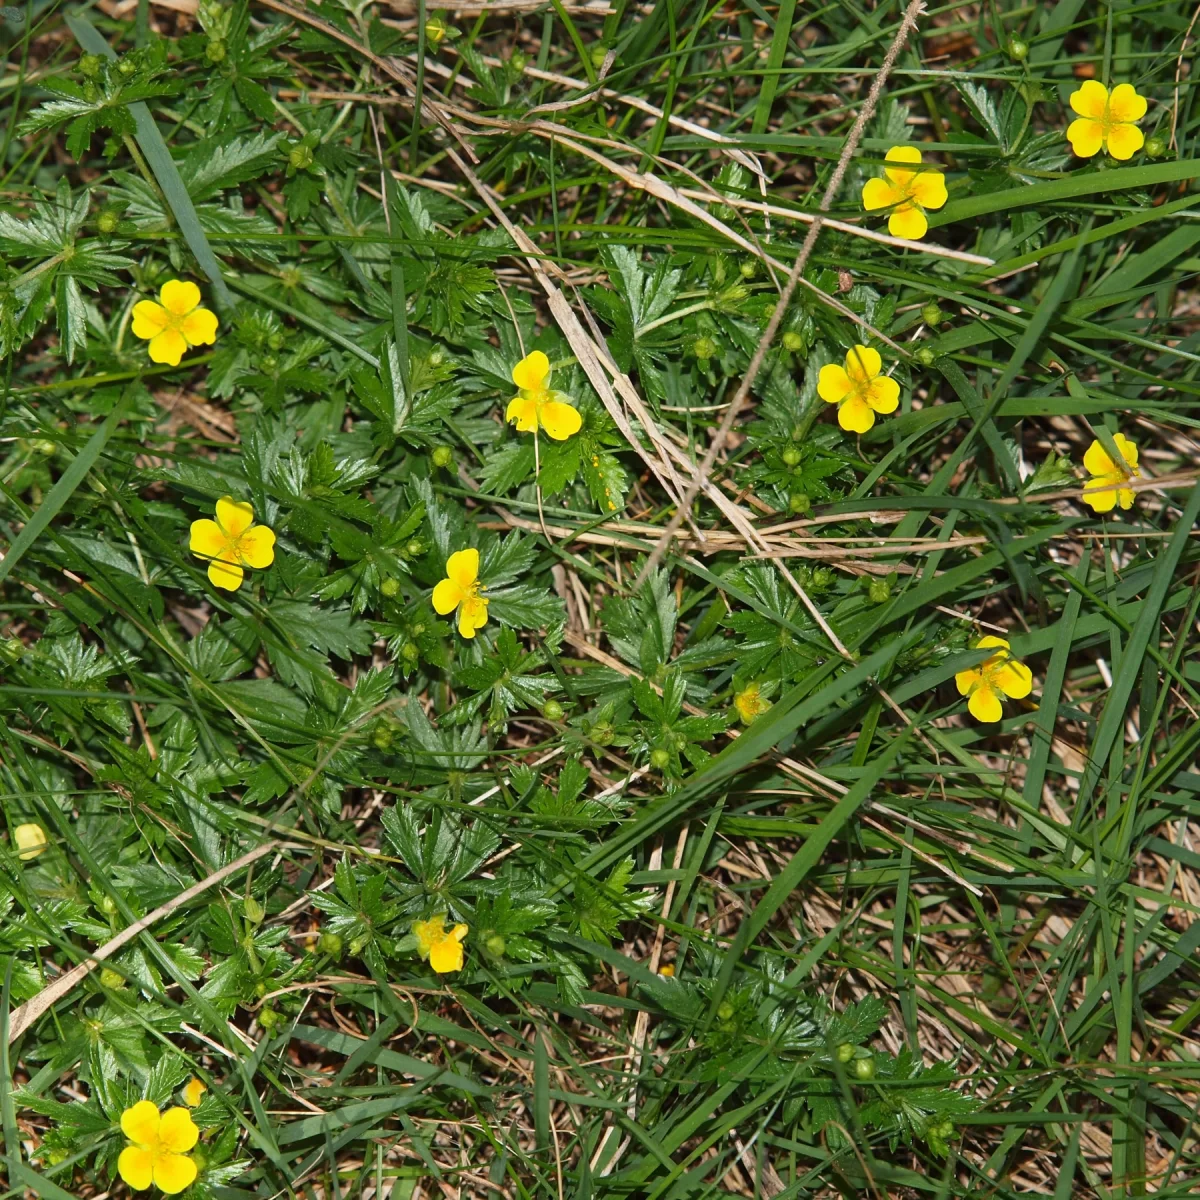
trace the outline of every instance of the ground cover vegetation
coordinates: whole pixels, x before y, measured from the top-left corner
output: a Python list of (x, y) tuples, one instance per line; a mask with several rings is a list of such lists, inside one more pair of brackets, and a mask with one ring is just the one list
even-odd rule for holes
[(435, 9), (423, 0), (28, 0), (0, 9), (0, 713), (0, 1128), (7, 1196), (546, 1198), (1189, 1196), (1199, 1183), (1200, 576), (1197, 10), (1190, 0), (746, 1), (500, 0)]

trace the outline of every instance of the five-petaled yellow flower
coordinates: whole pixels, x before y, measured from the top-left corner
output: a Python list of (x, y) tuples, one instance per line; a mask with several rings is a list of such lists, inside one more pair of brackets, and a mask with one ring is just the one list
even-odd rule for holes
[(120, 1125), (130, 1143), (121, 1153), (118, 1160), (118, 1171), (122, 1179), (135, 1191), (147, 1190), (153, 1182), (162, 1192), (171, 1195), (180, 1193), (190, 1186), (197, 1176), (196, 1164), (187, 1154), (197, 1144), (199, 1132), (188, 1110), (182, 1107), (175, 1107), (160, 1115), (157, 1105), (148, 1100), (142, 1100), (123, 1112)]
[(446, 615), (457, 609), (459, 633), (470, 640), (488, 621), (488, 600), (479, 594), (484, 588), (479, 581), (479, 551), (473, 547), (451, 554), (446, 563), (446, 577), (435, 586), (432, 598), (433, 607), (439, 615)]
[[(940, 172), (915, 170), (912, 165), (901, 166), (884, 166), (884, 178), (873, 178), (867, 181), (862, 190), (862, 202), (868, 211), (890, 208), (888, 228), (892, 236), (919, 241), (929, 229), (925, 211), (939, 209), (947, 203), (948, 195), (944, 179)], [(884, 158), (887, 163), (919, 164), (923, 161), (920, 149), (913, 145), (899, 145), (889, 150)]]
[(153, 362), (177, 366), (188, 348), (214, 343), (218, 324), (217, 315), (200, 306), (201, 294), (196, 284), (172, 279), (164, 284), (159, 293), (159, 301), (143, 300), (134, 305), (132, 329), (135, 336), (149, 340), (149, 356)]
[(186, 1105), (190, 1108), (194, 1108), (200, 1105), (203, 1095), (207, 1091), (207, 1087), (200, 1079), (193, 1077), (183, 1089), (183, 1098)]
[(46, 850), (48, 843), (45, 831), (39, 824), (30, 822), (17, 825), (13, 831), (13, 840), (18, 850), (18, 858), (23, 861), (29, 861), (35, 859)]
[(876, 413), (887, 414), (895, 411), (899, 402), (899, 386), (894, 379), (882, 374), (882, 358), (875, 349), (856, 344), (847, 353), (844, 367), (832, 363), (822, 367), (818, 379), (818, 394), (824, 401), (838, 405), (838, 422), (843, 430), (863, 434), (873, 426)]
[(771, 708), (771, 702), (761, 694), (761, 685), (756, 682), (752, 682), (734, 695), (734, 705), (743, 723), (748, 725), (757, 717)]
[(535, 432), (542, 427), (551, 438), (560, 441), (566, 440), (580, 430), (582, 422), (581, 414), (569, 402), (570, 397), (549, 388), (550, 362), (542, 351), (533, 351), (513, 368), (512, 378), (520, 392), (509, 403), (506, 412), (506, 420), (514, 423), (520, 432)]
[(1119, 84), (1110, 93), (1107, 87), (1095, 80), (1087, 80), (1069, 98), (1071, 108), (1079, 117), (1068, 126), (1067, 137), (1075, 154), (1082, 158), (1091, 158), (1104, 147), (1113, 158), (1124, 161), (1132, 157), (1144, 145), (1144, 135), (1136, 125), (1147, 113), (1147, 101), (1129, 84)]
[(249, 503), (237, 501), (226, 495), (218, 500), (215, 507), (216, 520), (200, 519), (192, 522), (189, 547), (198, 556), (209, 559), (208, 576), (215, 586), (235, 592), (244, 580), (244, 567), (262, 569), (270, 566), (274, 559), (275, 534), (269, 527), (253, 524), (253, 508)]
[(1032, 687), (1032, 672), (1021, 662), (1011, 656), (1007, 640), (993, 636), (984, 636), (977, 642), (975, 649), (993, 649), (997, 651), (979, 665), (956, 674), (955, 681), (960, 695), (968, 696), (968, 711), (980, 722), (997, 722), (1003, 715), (1002, 696), (1018, 699), (1028, 696)]
[(447, 930), (445, 923), (445, 913), (433, 916), (430, 920), (413, 922), (411, 930), (417, 940), (419, 953), (423, 959), (427, 959), (436, 973), (448, 973), (461, 970), (464, 962), (464, 951), (461, 943), (469, 931), (466, 924), (457, 924)]
[[(1084, 466), (1092, 477), (1088, 482), (1082, 498), (1097, 513), (1109, 512), (1119, 503), (1122, 510), (1131, 508), (1135, 498), (1134, 489), (1123, 485), (1139, 475), (1137, 445), (1121, 434), (1115, 433), (1113, 440), (1122, 457), (1121, 463), (1115, 462), (1099, 440), (1094, 441), (1084, 455)], [(1108, 490), (1091, 490), (1103, 484), (1113, 485)]]

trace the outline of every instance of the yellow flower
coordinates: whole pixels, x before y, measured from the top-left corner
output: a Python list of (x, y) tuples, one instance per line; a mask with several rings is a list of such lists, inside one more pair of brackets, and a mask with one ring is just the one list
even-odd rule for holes
[(658, 974), (663, 977), (672, 978), (675, 976), (676, 970), (674, 963), (668, 963), (663, 965), (659, 969)]
[(48, 844), (46, 833), (38, 823), (24, 823), (15, 827), (13, 831), (13, 840), (18, 850), (18, 858), (23, 861), (29, 861), (34, 859), (44, 852)]
[(208, 1089), (204, 1083), (194, 1076), (183, 1089), (183, 1098), (186, 1105), (191, 1108), (195, 1108), (201, 1103), (203, 1095)]
[(857, 433), (864, 433), (874, 425), (876, 413), (887, 414), (896, 410), (899, 400), (899, 386), (892, 378), (881, 374), (882, 358), (875, 349), (856, 344), (847, 354), (844, 367), (833, 364), (822, 367), (818, 379), (818, 395), (827, 402), (838, 404), (838, 421), (842, 429)]
[[(1092, 477), (1088, 482), (1082, 498), (1097, 514), (1111, 511), (1119, 501), (1121, 508), (1128, 510), (1134, 502), (1135, 494), (1133, 489), (1122, 485), (1140, 474), (1138, 468), (1138, 450), (1136, 444), (1118, 432), (1112, 438), (1124, 461), (1119, 464), (1114, 461), (1098, 439), (1094, 441), (1084, 455), (1084, 466)], [(1090, 490), (1102, 484), (1116, 485), (1108, 490)]]
[(193, 346), (214, 344), (218, 323), (216, 315), (207, 309), (199, 307), (201, 300), (200, 290), (194, 283), (172, 280), (164, 284), (159, 293), (159, 302), (144, 300), (134, 305), (132, 329), (135, 336), (149, 340), (149, 355), (152, 361), (173, 366), (178, 365), (184, 353)]
[(1008, 640), (993, 636), (984, 636), (976, 645), (977, 649), (997, 649), (995, 653), (978, 666), (955, 674), (955, 681), (960, 695), (968, 696), (968, 711), (980, 722), (997, 722), (1003, 715), (1002, 696), (1018, 699), (1028, 696), (1032, 686), (1032, 674), (1028, 667), (1010, 655)]
[(542, 351), (533, 351), (513, 368), (512, 377), (520, 393), (511, 400), (506, 411), (506, 420), (514, 423), (520, 432), (536, 432), (539, 427), (545, 429), (552, 439), (564, 441), (580, 430), (582, 422), (580, 414), (569, 402), (569, 397), (549, 388), (550, 365), (547, 356)]
[(147, 1190), (153, 1182), (162, 1192), (171, 1195), (180, 1193), (190, 1186), (197, 1176), (196, 1164), (187, 1154), (197, 1143), (199, 1132), (188, 1110), (182, 1107), (175, 1107), (160, 1115), (157, 1105), (148, 1100), (142, 1100), (123, 1112), (120, 1125), (130, 1143), (121, 1153), (118, 1160), (118, 1171), (122, 1179), (135, 1191)]
[(216, 520), (200, 519), (192, 522), (189, 547), (195, 555), (209, 559), (208, 576), (215, 586), (235, 592), (244, 580), (244, 567), (268, 568), (274, 560), (275, 533), (264, 525), (254, 526), (252, 505), (224, 496), (215, 505)]
[(1144, 135), (1135, 123), (1146, 115), (1147, 101), (1129, 84), (1120, 84), (1110, 92), (1104, 85), (1094, 80), (1087, 80), (1069, 98), (1070, 107), (1079, 117), (1068, 126), (1067, 137), (1075, 154), (1082, 158), (1091, 158), (1104, 147), (1114, 159), (1127, 160), (1143, 147)]
[(734, 695), (734, 705), (743, 723), (748, 725), (758, 716), (770, 709), (772, 703), (761, 694), (761, 688), (759, 683), (753, 682)]
[(469, 548), (452, 554), (446, 562), (446, 577), (435, 586), (432, 598), (433, 605), (438, 615), (446, 615), (457, 609), (459, 633), (470, 640), (488, 621), (488, 600), (478, 594), (485, 588), (478, 581), (479, 555), (477, 548)]
[(411, 929), (418, 942), (418, 949), (422, 958), (428, 960), (436, 973), (448, 973), (461, 970), (464, 962), (464, 952), (461, 943), (469, 931), (466, 924), (457, 924), (448, 930), (445, 926), (445, 913), (436, 915), (428, 920), (414, 922)]
[[(936, 171), (918, 171), (908, 167), (884, 167), (884, 178), (874, 178), (867, 181), (862, 190), (862, 202), (868, 211), (890, 208), (888, 228), (892, 236), (919, 241), (929, 228), (924, 210), (937, 210), (946, 204), (948, 196), (943, 175)], [(902, 145), (891, 148), (885, 156), (885, 162), (894, 163), (919, 164), (923, 161), (920, 149), (913, 145)]]

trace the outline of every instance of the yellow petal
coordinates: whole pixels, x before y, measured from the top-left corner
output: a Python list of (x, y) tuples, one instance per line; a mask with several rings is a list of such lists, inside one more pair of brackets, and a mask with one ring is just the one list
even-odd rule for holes
[(981, 682), (972, 692), (968, 700), (968, 711), (978, 720), (985, 723), (999, 722), (1003, 715), (1003, 709), (1000, 699), (994, 690), (985, 682)]
[(1005, 650), (1010, 649), (1010, 644), (1008, 640), (994, 635), (987, 635), (980, 638), (975, 645), (974, 649), (986, 649), (1001, 648)]
[(1130, 509), (1134, 502), (1136, 494), (1131, 488), (1121, 488), (1117, 491), (1120, 507), (1125, 510)]
[(159, 1144), (165, 1150), (175, 1154), (184, 1154), (195, 1146), (199, 1136), (199, 1131), (188, 1108), (176, 1106), (163, 1113), (159, 1129)]
[[(884, 158), (887, 163), (921, 164), (922, 159), (921, 150), (912, 144), (893, 147)], [(884, 166), (885, 175), (900, 189), (907, 189), (916, 174), (910, 167), (898, 167)]]
[(1071, 94), (1069, 101), (1072, 110), (1080, 116), (1097, 122), (1104, 121), (1109, 101), (1108, 89), (1096, 80), (1089, 80), (1084, 82), (1078, 90)]
[(1122, 434), (1116, 432), (1113, 436), (1114, 443), (1124, 459), (1127, 465), (1131, 470), (1136, 471), (1138, 464), (1138, 446)]
[(153, 300), (144, 300), (137, 303), (133, 309), (132, 332), (136, 337), (149, 340), (163, 331), (169, 323), (169, 315), (165, 309)]
[(234, 501), (230, 496), (224, 496), (217, 500), (215, 507), (216, 521), (232, 540), (237, 538), (247, 531), (253, 523), (253, 506), (247, 502)]
[[(1083, 502), (1088, 505), (1097, 513), (1107, 513), (1115, 507), (1118, 498), (1117, 491), (1112, 489), (1091, 491), (1089, 486), (1082, 495)], [(1092, 487), (1101, 480), (1093, 480), (1089, 482)]]
[(511, 400), (506, 410), (506, 422), (515, 423), (518, 432), (535, 432), (538, 428), (538, 406), (536, 401), (532, 396), (520, 395)]
[(218, 320), (215, 314), (205, 308), (199, 308), (187, 315), (180, 324), (180, 330), (191, 346), (214, 344), (218, 325)]
[(209, 563), (207, 574), (213, 585), (227, 591), (237, 591), (244, 579), (244, 570), (237, 564), (215, 559)]
[(1108, 99), (1108, 119), (1114, 123), (1134, 123), (1139, 121), (1145, 116), (1147, 109), (1147, 102), (1131, 84), (1120, 84), (1113, 89)]
[(206, 1086), (199, 1078), (192, 1078), (183, 1090), (183, 1097), (186, 1104), (193, 1108), (200, 1105), (203, 1095), (207, 1090)]
[(434, 609), (440, 615), (446, 615), (454, 611), (464, 599), (465, 593), (453, 580), (447, 578), (439, 582), (434, 589), (432, 599)]
[(486, 625), (488, 617), (488, 601), (478, 596), (468, 596), (462, 603), (459, 610), (459, 632), (464, 638), (472, 639), (477, 631)]
[(424, 921), (414, 921), (411, 927), (411, 931), (418, 941), (418, 950), (422, 958), (427, 958), (434, 944), (445, 937), (444, 915), (438, 915)]
[(122, 1131), (133, 1143), (146, 1144), (154, 1142), (157, 1137), (160, 1121), (158, 1107), (148, 1100), (141, 1100), (123, 1112), (120, 1121)]
[(1085, 469), (1091, 474), (1097, 476), (1109, 475), (1116, 469), (1112, 458), (1104, 448), (1102, 443), (1097, 439), (1091, 445), (1085, 453), (1083, 461)]
[(1032, 686), (1032, 671), (1023, 663), (1015, 659), (1011, 659), (991, 673), (991, 683), (1010, 698), (1019, 699), (1029, 696)]
[(916, 146), (909, 143), (892, 147), (885, 156), (885, 162), (921, 163), (922, 159), (922, 151)]
[(273, 563), (276, 534), (268, 526), (258, 525), (248, 530), (236, 541), (235, 553), (240, 563), (246, 566), (260, 569), (268, 567)]
[(831, 364), (822, 367), (819, 374), (817, 389), (819, 397), (829, 403), (841, 403), (852, 390), (853, 385), (846, 371), (841, 365)]
[(474, 586), (478, 579), (479, 563), (479, 553), (476, 548), (470, 547), (450, 555), (446, 564), (446, 576), (465, 591)]
[(447, 973), (461, 970), (464, 962), (464, 953), (462, 945), (451, 937), (447, 937), (433, 944), (430, 952), (429, 961), (436, 973)]
[(150, 359), (156, 363), (174, 366), (178, 365), (188, 347), (186, 340), (181, 333), (173, 329), (165, 329), (150, 340), (148, 350)]
[(967, 696), (983, 680), (979, 668), (971, 668), (955, 674), (955, 683), (960, 695)]
[(525, 357), (513, 368), (512, 375), (513, 381), (519, 389), (535, 392), (544, 389), (550, 370), (550, 365), (547, 357), (542, 351), (536, 350)]
[(539, 414), (540, 423), (550, 437), (559, 441), (564, 441), (579, 431), (582, 424), (581, 414), (572, 405), (556, 400), (547, 400), (541, 407)]
[(866, 398), (871, 408), (876, 412), (882, 414), (888, 414), (895, 411), (899, 403), (899, 385), (894, 379), (888, 376), (878, 376), (870, 385)]
[(154, 1166), (154, 1183), (164, 1194), (173, 1195), (182, 1192), (192, 1184), (197, 1176), (197, 1167), (192, 1159), (182, 1154), (168, 1153), (161, 1153), (157, 1156)]
[(205, 518), (192, 521), (188, 548), (194, 553), (208, 558), (216, 558), (229, 551), (230, 539), (223, 529), (213, 520)]
[(843, 430), (860, 434), (869, 430), (875, 422), (875, 414), (865, 400), (859, 396), (853, 395), (839, 407), (838, 414), (839, 424)]
[(865, 209), (871, 211), (890, 207), (902, 199), (902, 194), (887, 180), (883, 178), (872, 178), (865, 183), (862, 190), (862, 202)]
[(882, 369), (882, 360), (880, 354), (873, 348), (857, 344), (846, 353), (845, 370), (852, 384), (865, 387)]
[(47, 847), (47, 837), (44, 829), (38, 823), (24, 823), (15, 827), (13, 831), (13, 841), (18, 849), (18, 858), (23, 861), (31, 861), (44, 852)]
[(130, 1188), (136, 1191), (148, 1190), (153, 1180), (154, 1157), (150, 1150), (137, 1146), (129, 1145), (120, 1153), (117, 1166), (119, 1175)]
[(1079, 118), (1071, 123), (1067, 130), (1067, 137), (1076, 156), (1083, 158), (1094, 157), (1102, 148), (1105, 134), (1104, 127), (1100, 122), (1087, 118)]
[(159, 299), (164, 308), (176, 316), (185, 316), (199, 305), (201, 298), (200, 290), (195, 283), (175, 280), (166, 283), (161, 289)]
[(905, 203), (894, 209), (889, 218), (888, 229), (892, 236), (916, 241), (922, 239), (928, 230), (928, 222), (922, 210), (912, 203)]
[(947, 203), (948, 195), (944, 177), (940, 172), (925, 171), (918, 174), (912, 183), (911, 190), (912, 197), (923, 209), (930, 210), (940, 209)]
[(1142, 148), (1145, 140), (1143, 133), (1136, 125), (1128, 124), (1117, 124), (1109, 127), (1107, 138), (1107, 150), (1112, 157), (1120, 161), (1125, 161), (1129, 159)]

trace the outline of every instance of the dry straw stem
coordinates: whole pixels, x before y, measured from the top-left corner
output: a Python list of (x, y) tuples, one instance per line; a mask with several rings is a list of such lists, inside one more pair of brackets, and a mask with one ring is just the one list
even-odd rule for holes
[[(700, 490), (701, 480), (706, 480), (756, 379), (822, 228), (823, 217), (819, 216), (811, 226), (794, 263), (786, 285), (750, 362), (745, 376), (721, 423), (680, 510), (672, 518), (639, 575), (636, 586), (640, 586), (661, 560)], [(923, 9), (923, 0), (910, 0), (901, 24), (852, 128), (819, 206), (822, 214), (828, 211), (840, 187), (848, 166), (856, 151), (867, 123), (874, 113), (884, 86), (902, 47)], [(795, 585), (810, 613), (824, 626), (824, 622), (809, 598)]]
[(28, 1001), (10, 1013), (8, 1039), (12, 1043), (59, 1000), (66, 996), (98, 965), (113, 955), (141, 933), (191, 900), (268, 854), (283, 847), (280, 841), (269, 841), (235, 860), (179, 894), (131, 925), (99, 948), (86, 960), (64, 973)]

